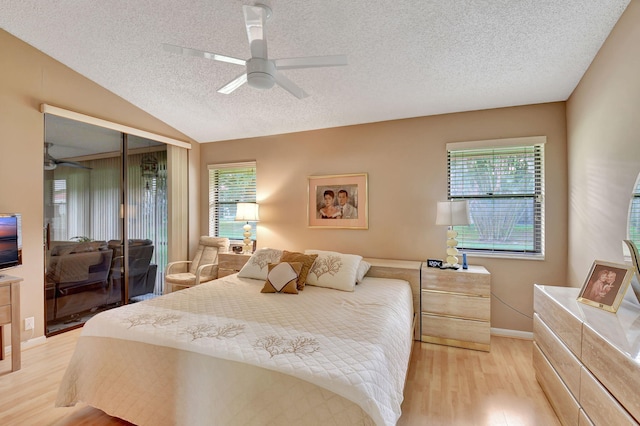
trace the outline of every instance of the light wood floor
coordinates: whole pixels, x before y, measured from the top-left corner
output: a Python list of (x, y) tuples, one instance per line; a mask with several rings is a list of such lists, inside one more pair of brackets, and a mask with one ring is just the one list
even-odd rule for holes
[[(561, 425), (535, 379), (532, 364), (532, 341), (493, 336), (490, 353), (448, 347), (416, 342), (409, 370), (401, 418), (397, 426), (422, 425), (487, 425), (496, 426)], [(128, 425), (129, 423), (109, 416), (98, 410), (81, 404), (70, 408), (54, 408), (54, 402), (58, 385), (71, 356), (80, 329), (48, 338), (45, 344), (25, 350), (22, 354), (22, 370), (10, 373), (10, 357), (0, 362), (0, 424), (7, 426), (20, 425), (38, 426), (43, 425), (67, 426), (86, 425), (96, 426), (109, 425)]]

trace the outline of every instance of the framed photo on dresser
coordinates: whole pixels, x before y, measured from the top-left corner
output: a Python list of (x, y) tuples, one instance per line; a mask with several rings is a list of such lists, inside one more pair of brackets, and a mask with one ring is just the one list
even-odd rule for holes
[(621, 264), (596, 260), (592, 266), (577, 299), (578, 301), (613, 313), (617, 312), (619, 306), (627, 290), (632, 277), (635, 272), (635, 268), (631, 265)]

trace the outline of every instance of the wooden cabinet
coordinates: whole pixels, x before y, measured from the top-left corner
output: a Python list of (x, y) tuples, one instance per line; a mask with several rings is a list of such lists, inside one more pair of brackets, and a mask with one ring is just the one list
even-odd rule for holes
[(420, 307), (421, 315), (421, 341), (471, 349), (490, 351), (490, 273), (482, 266), (469, 266), (468, 270), (460, 269), (456, 270), (448, 269), (430, 268), (423, 262), (421, 277), (421, 286)]
[(640, 330), (640, 308), (634, 303), (624, 300), (616, 315), (576, 301), (580, 288), (553, 287), (536, 285), (534, 289), (534, 344), (533, 361), (537, 379), (561, 421), (565, 425), (637, 425), (640, 418), (640, 396), (637, 391), (640, 387), (640, 348), (637, 343)]
[(20, 370), (21, 366), (21, 350), (20, 327), (20, 304), (19, 285), (22, 280), (21, 278), (5, 275), (0, 275), (0, 359), (4, 359), (5, 355), (5, 344), (3, 338), (4, 326), (11, 323), (11, 345), (12, 371)]
[(218, 278), (226, 276), (239, 272), (252, 255), (248, 254), (243, 254), (223, 253), (218, 254)]

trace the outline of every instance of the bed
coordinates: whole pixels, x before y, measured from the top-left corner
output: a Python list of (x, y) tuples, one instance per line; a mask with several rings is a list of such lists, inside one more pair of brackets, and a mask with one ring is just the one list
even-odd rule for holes
[(260, 293), (266, 281), (235, 274), (198, 286), (100, 313), (85, 324), (59, 390), (55, 406), (70, 406), (82, 401), (109, 414), (139, 425), (281, 425), (334, 424), (395, 425), (400, 415), (404, 384), (414, 335), (414, 309), (419, 263), (371, 260), (373, 265), (351, 292), (307, 284), (298, 294)]

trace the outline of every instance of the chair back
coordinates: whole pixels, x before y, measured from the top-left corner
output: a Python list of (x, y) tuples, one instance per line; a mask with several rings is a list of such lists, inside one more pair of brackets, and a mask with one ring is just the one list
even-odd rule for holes
[[(228, 253), (230, 242), (229, 238), (219, 237), (201, 236), (199, 242), (199, 246), (191, 264), (190, 273), (195, 274), (199, 266), (208, 264), (218, 265), (218, 253)], [(202, 275), (214, 276), (217, 269), (217, 265), (209, 270), (204, 270)]]

